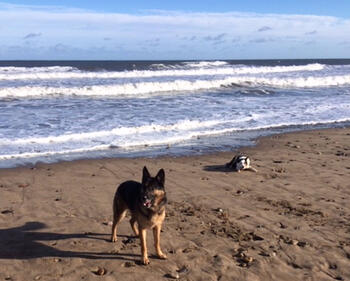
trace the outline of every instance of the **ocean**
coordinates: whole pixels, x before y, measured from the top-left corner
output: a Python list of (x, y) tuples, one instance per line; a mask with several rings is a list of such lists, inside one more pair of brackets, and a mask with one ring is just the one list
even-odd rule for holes
[(42, 162), (108, 157), (144, 157), (188, 155), (220, 151), (231, 151), (247, 145), (252, 145), (256, 137), (297, 130), (348, 126), (350, 122), (350, 60), (303, 60), (193, 61), (0, 61), (0, 167), (5, 168)]

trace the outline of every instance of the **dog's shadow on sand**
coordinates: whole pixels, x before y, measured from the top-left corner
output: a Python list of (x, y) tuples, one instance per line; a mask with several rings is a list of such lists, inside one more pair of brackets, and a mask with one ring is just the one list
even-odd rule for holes
[(208, 166), (204, 166), (203, 169), (204, 171), (213, 172), (224, 172), (226, 173), (231, 172), (235, 172), (234, 170), (230, 168), (225, 165), (206, 165)]
[[(43, 223), (39, 222), (27, 222), (25, 225), (17, 227), (5, 229), (0, 229), (0, 259), (27, 259), (48, 257), (75, 258), (98, 259), (116, 259), (128, 261), (133, 261), (137, 263), (140, 258), (140, 255), (102, 252), (102, 253), (97, 252), (75, 251), (67, 251), (56, 248), (60, 240), (71, 239), (89, 239), (109, 241), (108, 239), (104, 238), (107, 234), (93, 233), (87, 233), (65, 234), (46, 232), (42, 232), (40, 231), (48, 227)], [(134, 236), (128, 236), (118, 235), (118, 237), (125, 237), (129, 239)]]

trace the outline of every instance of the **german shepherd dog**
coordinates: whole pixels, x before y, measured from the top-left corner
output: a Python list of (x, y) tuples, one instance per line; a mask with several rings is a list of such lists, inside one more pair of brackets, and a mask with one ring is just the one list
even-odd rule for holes
[(120, 184), (115, 194), (113, 204), (113, 220), (111, 242), (117, 242), (117, 225), (125, 216), (127, 209), (129, 209), (131, 214), (130, 224), (136, 236), (139, 236), (141, 243), (141, 263), (145, 265), (149, 264), (146, 241), (146, 229), (152, 229), (153, 231), (155, 249), (158, 257), (162, 259), (167, 259), (166, 255), (161, 251), (160, 244), (160, 237), (161, 227), (165, 217), (165, 206), (167, 202), (166, 192), (164, 188), (165, 176), (165, 172), (161, 168), (155, 177), (152, 178), (146, 167), (144, 167), (143, 170), (142, 183), (134, 181), (127, 181)]

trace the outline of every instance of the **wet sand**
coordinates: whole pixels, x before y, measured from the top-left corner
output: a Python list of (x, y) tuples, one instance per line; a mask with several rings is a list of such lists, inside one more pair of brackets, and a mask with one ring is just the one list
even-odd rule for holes
[[(191, 157), (165, 157), (150, 159), (109, 159), (76, 161), (0, 170), (0, 280), (169, 280), (178, 278), (182, 280), (350, 280), (350, 128), (301, 132), (279, 135), (259, 139), (256, 146), (239, 150), (250, 156), (257, 173), (246, 171), (239, 173), (227, 170), (223, 165), (230, 161), (236, 152), (222, 153)], [(142, 168), (146, 165), (153, 176), (161, 168), (165, 169), (168, 200), (167, 213), (161, 237), (161, 247), (168, 257), (168, 261), (155, 258), (152, 233), (148, 231), (147, 240), (151, 263), (147, 266), (140, 265), (140, 247), (138, 239), (133, 239), (128, 217), (121, 222), (117, 244), (110, 242), (113, 197), (117, 186), (125, 180), (141, 180)]]

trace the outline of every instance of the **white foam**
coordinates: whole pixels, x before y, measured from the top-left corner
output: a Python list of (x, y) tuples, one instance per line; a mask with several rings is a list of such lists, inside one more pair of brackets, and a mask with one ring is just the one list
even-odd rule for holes
[(0, 144), (5, 145), (16, 145), (39, 144), (46, 144), (63, 143), (77, 141), (81, 142), (85, 140), (115, 136), (123, 136), (139, 134), (152, 133), (160, 133), (166, 131), (177, 131), (179, 132), (191, 130), (195, 130), (201, 128), (211, 127), (216, 125), (225, 123), (225, 121), (221, 120), (197, 121), (199, 120), (182, 120), (177, 123), (173, 124), (162, 125), (158, 124), (153, 124), (135, 127), (124, 127), (114, 128), (110, 130), (97, 131), (91, 132), (72, 134), (67, 134), (58, 136), (36, 137), (13, 139), (0, 139)]
[(340, 75), (336, 76), (314, 77), (295, 78), (259, 77), (243, 76), (212, 80), (178, 80), (163, 82), (141, 82), (112, 85), (102, 85), (75, 87), (53, 87), (33, 86), (11, 87), (0, 89), (0, 98), (23, 97), (38, 97), (57, 96), (61, 95), (66, 96), (88, 96), (135, 97), (146, 97), (156, 93), (169, 92), (208, 90), (223, 87), (234, 87), (238, 85), (248, 87), (255, 87), (264, 86), (286, 88), (309, 88), (318, 87), (341, 86), (350, 84), (350, 75)]
[(6, 75), (15, 75), (25, 73), (47, 73), (52, 72), (50, 73), (61, 72), (67, 72), (74, 71), (78, 70), (74, 67), (66, 66), (59, 66), (39, 67), (21, 67), (9, 66), (7, 67), (0, 67), (0, 77), (2, 77), (1, 75), (5, 74)]
[(105, 152), (115, 148), (133, 151), (138, 151), (141, 149), (147, 149), (148, 147), (173, 144), (180, 143), (195, 138), (207, 136), (218, 136), (229, 133), (260, 130), (267, 129), (276, 129), (285, 127), (298, 125), (299, 126), (330, 124), (338, 122), (350, 122), (350, 118), (343, 118), (341, 119), (336, 119), (323, 122), (316, 121), (300, 122), (296, 123), (290, 122), (284, 122), (261, 126), (255, 126), (248, 128), (233, 128), (233, 127), (224, 129), (204, 130), (197, 132), (187, 132), (177, 135), (164, 138), (154, 138), (151, 142), (148, 140), (134, 140), (119, 144), (114, 146), (109, 144), (69, 149), (56, 150), (56, 151), (51, 150), (42, 152), (30, 152), (7, 154), (0, 155), (0, 161), (4, 160), (23, 159), (37, 158), (56, 157), (64, 155), (72, 155), (77, 154), (84, 155), (90, 152)]
[(58, 151), (33, 152), (17, 153), (4, 155), (0, 155), (0, 160), (23, 159), (34, 158), (44, 157), (55, 156), (73, 154), (83, 153), (95, 151), (100, 151), (107, 150), (111, 147), (108, 145), (99, 145), (101, 146), (97, 146), (86, 148), (70, 149)]
[[(112, 72), (89, 72), (73, 71), (73, 69), (68, 67), (65, 69), (61, 67), (54, 69), (54, 67), (41, 72), (35, 68), (27, 71), (22, 71), (6, 73), (0, 73), (0, 81), (27, 80), (78, 79), (114, 79), (121, 78), (125, 79), (132, 78), (170, 77), (206, 76), (256, 74), (277, 73), (282, 73), (306, 71), (318, 71), (323, 70), (325, 66), (321, 64), (312, 64), (301, 66), (286, 66), (264, 67), (235, 66), (227, 67), (205, 68), (206, 62), (198, 62), (198, 68), (192, 69), (153, 70)], [(221, 66), (219, 63), (217, 66)]]
[(213, 67), (224, 66), (228, 65), (228, 62), (222, 61), (195, 61), (191, 62), (184, 62), (183, 64), (187, 66), (187, 67), (198, 68), (204, 68)]

